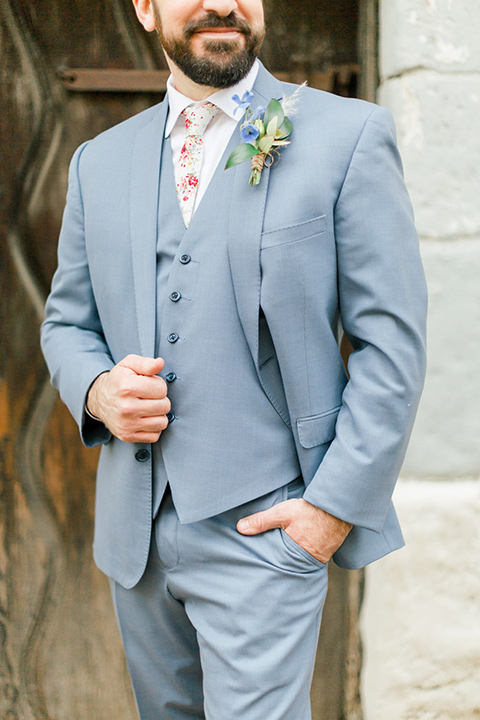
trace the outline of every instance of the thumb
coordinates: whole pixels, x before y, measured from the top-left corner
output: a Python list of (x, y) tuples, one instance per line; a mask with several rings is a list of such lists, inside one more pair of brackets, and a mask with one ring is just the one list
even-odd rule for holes
[(138, 375), (149, 376), (157, 375), (163, 368), (166, 362), (161, 358), (153, 358), (138, 356), (140, 355), (130, 354), (118, 363), (119, 366), (128, 368)]
[(241, 533), (247, 535), (255, 535), (271, 529), (282, 527), (288, 523), (288, 517), (286, 511), (285, 502), (282, 502), (269, 509), (246, 517), (240, 520), (237, 524), (237, 530)]

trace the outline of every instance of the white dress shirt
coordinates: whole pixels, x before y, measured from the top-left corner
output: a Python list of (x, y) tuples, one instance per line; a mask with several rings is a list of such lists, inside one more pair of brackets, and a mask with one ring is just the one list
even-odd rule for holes
[[(194, 213), (205, 192), (217, 166), (238, 123), (244, 117), (244, 111), (240, 109), (234, 114), (238, 106), (232, 98), (236, 93), (241, 99), (246, 91), (251, 91), (258, 73), (259, 64), (256, 60), (249, 73), (237, 84), (229, 88), (216, 91), (202, 102), (209, 101), (216, 105), (220, 110), (207, 126), (204, 135), (203, 158), (195, 202)], [(165, 130), (165, 138), (170, 137), (174, 171), (180, 157), (180, 153), (186, 137), (185, 118), (181, 113), (188, 106), (201, 104), (192, 100), (181, 93), (175, 88), (172, 75), (167, 82), (167, 90), (169, 105), (169, 110)], [(238, 143), (242, 142), (238, 136)]]

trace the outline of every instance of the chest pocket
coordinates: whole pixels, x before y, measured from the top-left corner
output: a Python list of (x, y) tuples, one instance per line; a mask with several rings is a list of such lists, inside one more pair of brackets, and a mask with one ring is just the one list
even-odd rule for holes
[(326, 232), (327, 221), (325, 214), (313, 219), (290, 226), (271, 231), (264, 232), (262, 236), (261, 249), (265, 250), (282, 245), (298, 242)]

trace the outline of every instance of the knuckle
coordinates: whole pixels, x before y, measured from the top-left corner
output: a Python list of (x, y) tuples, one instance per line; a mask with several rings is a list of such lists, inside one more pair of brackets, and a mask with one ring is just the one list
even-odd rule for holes
[(121, 405), (120, 410), (120, 416), (127, 419), (133, 417), (135, 410), (135, 406), (133, 402), (129, 400), (124, 400)]
[(130, 383), (125, 379), (120, 379), (118, 385), (117, 391), (120, 397), (124, 398), (130, 396), (132, 391)]
[(291, 499), (289, 508), (288, 508), (290, 515), (298, 515), (305, 511), (306, 501), (300, 498)]
[(131, 414), (125, 413), (121, 414), (118, 420), (118, 424), (120, 429), (124, 434), (132, 436), (142, 429), (139, 427), (139, 423)]
[(134, 356), (130, 354), (126, 356), (121, 360), (120, 360), (114, 368), (115, 371), (115, 369), (124, 368), (129, 368), (131, 364), (133, 357)]
[(128, 443), (134, 443), (135, 441), (135, 437), (130, 433), (118, 431), (117, 436), (121, 441)]
[(250, 523), (256, 531), (261, 532), (264, 530), (265, 524), (265, 518), (263, 513), (259, 513), (255, 515), (253, 515), (250, 519)]
[(140, 356), (137, 355), (133, 353), (129, 353), (121, 362), (123, 363), (127, 363), (128, 364), (137, 360), (141, 359)]
[(117, 434), (120, 439), (125, 441), (128, 442), (132, 442), (132, 434), (131, 429), (127, 427), (120, 423)]
[(164, 409), (165, 414), (171, 410), (171, 402), (168, 397), (163, 400), (162, 407), (162, 409)]
[(166, 397), (167, 393), (167, 385), (165, 381), (162, 377), (158, 376), (159, 385), (160, 393), (160, 397)]

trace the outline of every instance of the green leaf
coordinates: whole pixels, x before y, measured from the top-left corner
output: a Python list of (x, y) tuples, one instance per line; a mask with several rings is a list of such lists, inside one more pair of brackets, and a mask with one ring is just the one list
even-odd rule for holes
[(268, 154), (274, 144), (274, 137), (266, 135), (258, 142), (259, 148), (263, 153)]
[(277, 127), (282, 125), (285, 115), (282, 107), (280, 103), (275, 99), (271, 99), (266, 109), (264, 119), (264, 125), (267, 127), (269, 123), (275, 116), (278, 118), (277, 123)]
[(264, 137), (259, 140), (259, 145), (260, 149), (263, 153), (268, 154), (274, 143), (274, 137), (269, 135), (265, 135)]
[(277, 136), (279, 132), (280, 133), (282, 134), (278, 137), (284, 138), (287, 137), (292, 133), (293, 129), (293, 125), (291, 121), (290, 121), (288, 117), (284, 117), (284, 119), (281, 125), (279, 126)]
[(249, 159), (258, 154), (258, 150), (252, 144), (248, 143), (243, 143), (234, 148), (228, 159), (224, 169), (227, 169), (234, 166), (239, 164)]
[(269, 122), (267, 126), (266, 133), (266, 135), (275, 138), (276, 132), (277, 134), (278, 122), (278, 117), (274, 116)]

